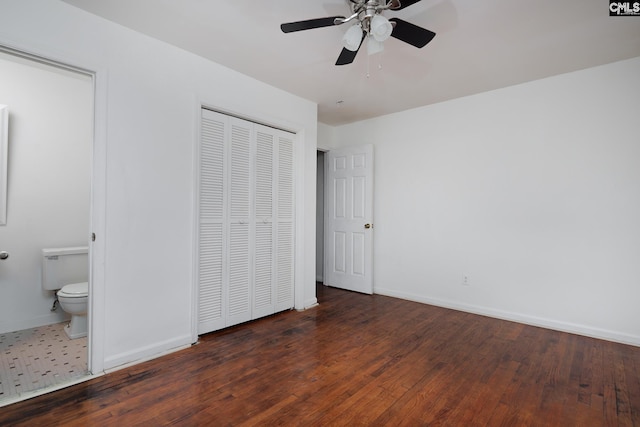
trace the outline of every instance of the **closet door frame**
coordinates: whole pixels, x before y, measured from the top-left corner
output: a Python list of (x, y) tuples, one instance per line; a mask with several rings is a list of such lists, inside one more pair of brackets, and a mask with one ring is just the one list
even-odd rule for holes
[[(286, 126), (271, 126), (263, 124), (269, 122), (243, 117), (202, 103), (197, 110), (196, 136), (194, 154), (194, 216), (193, 233), (194, 239), (193, 248), (193, 263), (192, 342), (196, 343), (198, 339), (199, 307), (199, 285), (200, 250), (199, 246), (200, 236), (200, 192), (201, 164), (200, 152), (203, 114), (203, 110), (207, 110), (232, 118), (237, 118), (254, 124), (255, 128), (251, 134), (255, 134), (258, 127), (266, 127), (274, 130), (274, 150), (277, 154), (279, 142), (283, 135), (291, 141), (292, 153), (292, 183), (293, 210), (291, 214), (291, 254), (291, 278), (292, 284), (290, 302), (278, 302), (277, 289), (273, 291), (273, 305), (276, 313), (288, 308), (302, 309), (298, 305), (298, 294), (302, 295), (303, 290), (300, 272), (303, 267), (303, 259), (298, 252), (300, 243), (304, 241), (299, 234), (303, 232), (302, 225), (299, 220), (303, 207), (299, 192), (304, 176), (304, 168), (300, 165), (303, 160), (304, 147), (299, 146), (299, 134), (294, 131), (282, 130)], [(250, 190), (251, 197), (255, 197), (255, 169), (251, 169), (253, 184)], [(274, 152), (273, 158), (274, 166), (274, 174), (278, 174), (277, 156)], [(230, 149), (229, 145), (225, 145), (225, 162), (229, 161)], [(228, 263), (223, 269), (224, 281), (228, 278)], [(274, 262), (272, 275), (276, 280), (278, 267)], [(250, 258), (251, 270), (255, 273), (254, 256)], [(225, 186), (230, 182), (229, 173), (225, 170)], [(277, 230), (279, 219), (273, 217), (274, 230)], [(228, 299), (228, 290), (223, 290), (223, 302)], [(250, 228), (251, 237), (255, 236), (255, 223)], [(272, 246), (277, 247), (277, 237), (274, 232)], [(229, 195), (225, 194), (225, 205), (230, 204)], [(257, 147), (254, 143), (251, 149), (254, 155)], [(251, 296), (251, 309), (253, 309), (254, 295)], [(228, 246), (228, 234), (224, 244)], [(253, 157), (252, 164), (255, 164), (255, 157)], [(251, 210), (256, 210), (253, 204)], [(229, 133), (228, 128), (224, 133)], [(230, 214), (226, 213), (225, 218)]]

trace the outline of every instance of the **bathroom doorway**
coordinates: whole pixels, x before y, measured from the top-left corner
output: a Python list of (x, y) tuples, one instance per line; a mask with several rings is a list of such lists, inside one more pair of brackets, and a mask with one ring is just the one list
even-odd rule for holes
[(0, 251), (8, 252), (8, 258), (0, 261), (0, 347), (7, 358), (0, 363), (0, 405), (29, 397), (41, 390), (70, 384), (88, 375), (88, 338), (69, 339), (61, 329), (71, 317), (55, 304), (54, 292), (42, 290), (41, 281), (42, 249), (78, 246), (89, 246), (94, 102), (93, 75), (0, 48), (0, 104), (6, 105), (9, 113), (6, 224), (0, 226)]

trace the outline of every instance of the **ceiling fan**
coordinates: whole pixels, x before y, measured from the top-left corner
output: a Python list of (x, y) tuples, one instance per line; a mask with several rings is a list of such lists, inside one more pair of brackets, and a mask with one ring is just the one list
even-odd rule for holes
[(383, 43), (390, 36), (419, 48), (423, 47), (435, 37), (435, 33), (398, 18), (386, 19), (381, 12), (388, 10), (401, 10), (418, 2), (421, 0), (346, 0), (350, 7), (352, 13), (349, 17), (339, 16), (333, 16), (281, 24), (281, 30), (285, 33), (344, 24), (352, 21), (356, 22), (346, 32), (343, 38), (343, 48), (337, 60), (335, 65), (345, 65), (353, 62), (363, 42), (367, 38), (368, 53), (373, 54), (383, 50)]

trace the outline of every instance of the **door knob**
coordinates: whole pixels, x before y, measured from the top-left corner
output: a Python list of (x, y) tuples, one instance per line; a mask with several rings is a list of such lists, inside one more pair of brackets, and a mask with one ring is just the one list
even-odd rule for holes
[(9, 257), (9, 253), (5, 251), (0, 251), (0, 260), (4, 260), (8, 258)]
[(368, 223), (364, 225), (365, 230), (366, 229), (369, 229), (373, 227), (373, 225)]

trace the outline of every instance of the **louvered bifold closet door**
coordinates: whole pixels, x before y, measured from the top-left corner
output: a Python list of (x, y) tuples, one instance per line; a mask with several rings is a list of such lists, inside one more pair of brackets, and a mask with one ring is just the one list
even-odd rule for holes
[(273, 129), (255, 124), (256, 130), (256, 147), (255, 202), (255, 265), (254, 274), (255, 288), (253, 302), (254, 317), (260, 317), (273, 314), (275, 310), (273, 290), (274, 286), (274, 270), (273, 266), (275, 250), (274, 245), (274, 229), (273, 225), (274, 209), (274, 142)]
[(225, 142), (227, 138), (226, 129), (227, 117), (208, 111), (203, 111), (201, 130), (200, 153), (200, 163), (198, 237), (198, 334), (204, 333), (224, 327), (226, 322), (225, 296), (223, 292), (223, 269), (225, 206)]
[(275, 228), (276, 228), (274, 253), (276, 254), (276, 270), (274, 292), (275, 308), (276, 312), (294, 307), (294, 181), (294, 146), (293, 135), (285, 132), (278, 132), (275, 138), (277, 142), (275, 155), (277, 174), (276, 195), (275, 200), (277, 200)]
[(229, 242), (228, 265), (229, 274), (228, 289), (228, 315), (227, 326), (251, 320), (252, 316), (251, 303), (251, 274), (253, 246), (252, 226), (254, 221), (251, 205), (253, 194), (252, 138), (253, 139), (252, 123), (230, 117), (230, 148), (229, 195), (230, 203), (229, 226)]
[(292, 134), (203, 109), (199, 155), (198, 242), (197, 270), (198, 292), (198, 335), (288, 309), (293, 308), (294, 206), (294, 147)]

